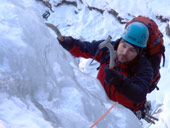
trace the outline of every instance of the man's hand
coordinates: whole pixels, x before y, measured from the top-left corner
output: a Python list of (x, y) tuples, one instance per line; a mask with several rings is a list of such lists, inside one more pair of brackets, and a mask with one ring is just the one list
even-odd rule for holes
[(73, 38), (70, 36), (63, 36), (64, 40), (61, 40), (57, 38), (59, 42), (65, 49), (70, 50), (73, 46), (74, 45)]
[(109, 68), (107, 65), (104, 69), (105, 73), (105, 81), (107, 84), (111, 84), (115, 86), (117, 86), (121, 85), (121, 83), (123, 79), (123, 77), (118, 71), (110, 69)]

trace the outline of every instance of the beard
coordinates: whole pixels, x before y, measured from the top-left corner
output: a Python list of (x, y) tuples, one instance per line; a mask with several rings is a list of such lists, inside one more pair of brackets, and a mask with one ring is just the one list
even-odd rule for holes
[(129, 62), (129, 60), (127, 56), (128, 55), (119, 54), (118, 56), (117, 54), (118, 60), (119, 62), (123, 64), (125, 64)]

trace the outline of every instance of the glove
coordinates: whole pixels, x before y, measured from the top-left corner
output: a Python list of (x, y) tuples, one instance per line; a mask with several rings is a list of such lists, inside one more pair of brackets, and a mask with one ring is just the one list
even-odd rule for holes
[(62, 37), (64, 38), (64, 40), (60, 40), (57, 38), (59, 43), (63, 46), (62, 47), (69, 51), (73, 46), (74, 44), (73, 38), (70, 36), (67, 37), (67, 36)]
[(125, 77), (118, 72), (119, 71), (109, 69), (109, 68), (107, 65), (104, 69), (105, 73), (105, 81), (107, 84), (111, 84), (115, 86), (116, 87), (121, 86), (123, 81), (123, 77)]

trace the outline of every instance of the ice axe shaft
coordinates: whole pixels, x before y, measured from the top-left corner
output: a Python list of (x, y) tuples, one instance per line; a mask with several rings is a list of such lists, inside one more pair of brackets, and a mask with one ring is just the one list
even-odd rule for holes
[(56, 28), (58, 27), (50, 23), (45, 23), (46, 25), (47, 26), (53, 30), (56, 34), (58, 39), (62, 41), (64, 40), (64, 38), (61, 34), (58, 28)]
[(113, 69), (114, 65), (114, 61), (116, 54), (116, 52), (113, 47), (111, 43), (110, 44), (111, 38), (111, 36), (109, 35), (106, 40), (100, 43), (94, 57), (93, 58), (90, 64), (91, 65), (94, 60), (97, 56), (100, 50), (101, 49), (105, 47), (107, 47), (109, 49), (110, 55), (110, 59), (109, 68), (112, 69)]

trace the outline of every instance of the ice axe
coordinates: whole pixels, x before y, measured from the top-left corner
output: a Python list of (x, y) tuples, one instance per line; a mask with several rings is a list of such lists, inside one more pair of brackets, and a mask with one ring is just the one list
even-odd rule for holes
[(144, 119), (149, 123), (155, 124), (155, 121), (160, 121), (158, 119), (149, 114), (145, 113), (145, 115)]
[(58, 39), (62, 41), (64, 41), (64, 36), (62, 36), (58, 28), (56, 28), (58, 27), (50, 23), (45, 23), (46, 25), (47, 26), (53, 30), (56, 34)]
[(102, 48), (107, 47), (109, 49), (110, 55), (110, 59), (109, 68), (112, 69), (113, 69), (114, 65), (114, 60), (116, 55), (116, 51), (114, 50), (113, 46), (110, 42), (111, 40), (111, 36), (109, 35), (106, 40), (100, 43), (94, 57), (93, 58), (90, 64), (91, 65), (94, 60), (97, 56), (99, 52)]

